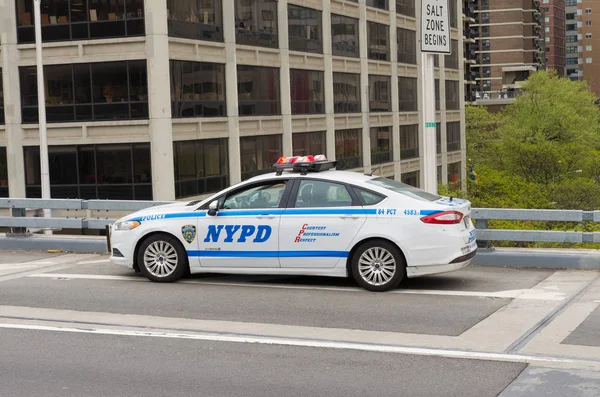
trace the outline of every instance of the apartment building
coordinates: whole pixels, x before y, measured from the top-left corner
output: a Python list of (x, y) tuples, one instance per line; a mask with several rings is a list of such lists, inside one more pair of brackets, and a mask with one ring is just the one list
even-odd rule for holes
[[(419, 28), (420, 0), (328, 0), (43, 0), (41, 13), (51, 189), (53, 198), (168, 200), (200, 197), (269, 170), (279, 156), (323, 153), (339, 162), (339, 168), (378, 173), (419, 187), (422, 183), (424, 121), (421, 110)], [(0, 48), (0, 195), (15, 197), (41, 197), (33, 0), (6, 0), (1, 8), (0, 27), (3, 39)], [(452, 0), (452, 55), (437, 57), (435, 73), (438, 132), (438, 180), (444, 183), (465, 179), (464, 98), (464, 75), (461, 0)]]
[(538, 70), (545, 68), (544, 21), (541, 10), (541, 0), (479, 0), (477, 14), (477, 23), (472, 25), (472, 30), (479, 45), (476, 64), (470, 66), (476, 73), (476, 80), (479, 84), (475, 102), (495, 106), (501, 106), (511, 102), (518, 92), (522, 83), (531, 74)]
[(544, 16), (544, 33), (546, 57), (546, 69), (555, 69), (560, 76), (565, 76), (566, 72), (566, 21), (565, 0), (542, 0), (542, 9)]

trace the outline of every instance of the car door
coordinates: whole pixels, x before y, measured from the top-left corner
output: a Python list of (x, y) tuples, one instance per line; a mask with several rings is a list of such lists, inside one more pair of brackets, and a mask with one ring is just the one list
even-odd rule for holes
[(198, 225), (200, 233), (198, 254), (201, 267), (219, 267), (268, 268), (279, 267), (278, 255), (279, 227), (281, 212), (280, 203), (289, 184), (288, 180), (278, 179), (251, 184), (235, 190), (219, 198), (216, 214), (212, 215), (208, 212), (206, 216), (199, 218)]
[(325, 180), (301, 178), (297, 181), (292, 191), (288, 206), (281, 216), (279, 240), (280, 252), (280, 266), (286, 268), (334, 268), (339, 260), (347, 258), (351, 243), (366, 220), (366, 216), (355, 195), (345, 184)]

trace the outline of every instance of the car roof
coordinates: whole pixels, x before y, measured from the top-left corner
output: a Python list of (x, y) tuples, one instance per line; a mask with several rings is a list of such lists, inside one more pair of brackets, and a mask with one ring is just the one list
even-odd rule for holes
[(336, 181), (344, 183), (356, 184), (360, 184), (366, 181), (379, 177), (380, 176), (370, 176), (359, 172), (339, 170), (325, 170), (327, 171), (315, 172), (309, 172), (304, 175), (300, 172), (284, 171), (280, 176), (275, 172), (271, 172), (254, 177), (248, 180), (253, 182), (258, 181), (279, 178), (285, 179), (290, 178), (303, 178), (320, 179)]

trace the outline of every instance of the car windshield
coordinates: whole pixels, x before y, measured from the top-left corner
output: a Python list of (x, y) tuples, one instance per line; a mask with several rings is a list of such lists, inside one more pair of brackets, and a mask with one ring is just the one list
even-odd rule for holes
[(366, 183), (375, 185), (410, 197), (417, 199), (429, 201), (435, 201), (439, 200), (442, 196), (435, 195), (409, 185), (390, 179), (382, 177), (367, 180)]

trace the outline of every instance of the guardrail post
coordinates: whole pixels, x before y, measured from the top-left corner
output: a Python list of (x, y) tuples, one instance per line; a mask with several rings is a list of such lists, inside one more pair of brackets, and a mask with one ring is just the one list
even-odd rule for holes
[[(27, 228), (25, 227), (12, 227), (10, 233), (7, 233), (7, 235), (24, 235), (28, 234), (27, 232)], [(24, 208), (12, 208), (11, 211), (11, 215), (14, 217), (26, 217), (26, 209)]]
[[(488, 219), (477, 219), (476, 222), (476, 229), (485, 230), (483, 229), (488, 229)], [(478, 248), (493, 248), (492, 244), (489, 241), (477, 239), (477, 244)]]

